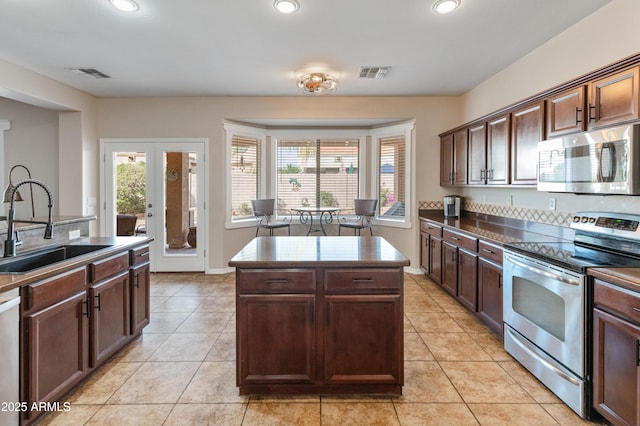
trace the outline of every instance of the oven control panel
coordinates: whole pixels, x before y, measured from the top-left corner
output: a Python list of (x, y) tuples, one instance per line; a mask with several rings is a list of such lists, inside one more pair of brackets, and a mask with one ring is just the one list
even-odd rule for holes
[(575, 214), (572, 219), (571, 228), (579, 230), (603, 234), (612, 234), (634, 239), (640, 239), (640, 215), (634, 215), (618, 213), (604, 212), (581, 212)]

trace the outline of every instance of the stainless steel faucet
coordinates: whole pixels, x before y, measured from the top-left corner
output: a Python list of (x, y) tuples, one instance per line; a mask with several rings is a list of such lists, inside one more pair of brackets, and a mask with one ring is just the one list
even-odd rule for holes
[[(4, 245), (4, 257), (11, 257), (16, 255), (16, 247), (19, 243), (17, 239), (13, 240), (14, 234), (14, 223), (23, 223), (46, 224), (45, 228), (44, 239), (52, 239), (53, 229), (52, 213), (53, 199), (51, 192), (46, 185), (36, 180), (28, 179), (20, 182), (16, 185), (11, 195), (10, 203), (10, 207), (7, 219), (7, 238)], [(16, 220), (14, 207), (16, 194), (19, 187), (28, 183), (38, 185), (44, 189), (48, 197), (48, 219), (46, 222), (30, 220)]]

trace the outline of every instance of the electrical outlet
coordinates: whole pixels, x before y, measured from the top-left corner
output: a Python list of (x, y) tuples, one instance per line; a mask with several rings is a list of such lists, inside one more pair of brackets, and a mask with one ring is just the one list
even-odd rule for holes
[(553, 211), (557, 210), (556, 209), (556, 198), (549, 198), (549, 209)]
[(507, 205), (509, 206), (513, 206), (513, 197), (512, 195), (508, 195), (507, 200)]
[(69, 240), (80, 238), (81, 235), (80, 230), (71, 230), (73, 231), (69, 231)]

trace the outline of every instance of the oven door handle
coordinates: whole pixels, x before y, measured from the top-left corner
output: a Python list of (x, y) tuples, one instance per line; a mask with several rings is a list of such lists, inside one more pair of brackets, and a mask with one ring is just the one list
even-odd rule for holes
[(557, 367), (535, 353), (535, 351), (526, 344), (507, 327), (506, 326), (504, 331), (509, 333), (511, 336), (513, 341), (525, 351), (556, 374), (563, 379), (571, 383), (576, 386), (580, 386), (580, 381), (570, 376), (561, 370)]
[(526, 269), (536, 274), (545, 276), (568, 284), (577, 286), (580, 285), (580, 281), (576, 279), (571, 279), (555, 273), (541, 269), (532, 265), (525, 260), (517, 259), (507, 254), (505, 256), (506, 260), (518, 266)]

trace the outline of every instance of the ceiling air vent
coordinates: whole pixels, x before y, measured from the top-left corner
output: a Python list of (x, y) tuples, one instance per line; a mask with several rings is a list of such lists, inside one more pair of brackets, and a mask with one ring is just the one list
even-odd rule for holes
[(100, 79), (111, 78), (110, 76), (102, 72), (95, 68), (83, 67), (66, 67), (66, 69), (78, 75)]
[(375, 67), (371, 66), (364, 66), (360, 69), (359, 78), (380, 79), (384, 78), (387, 73), (391, 68), (390, 66), (379, 66)]

